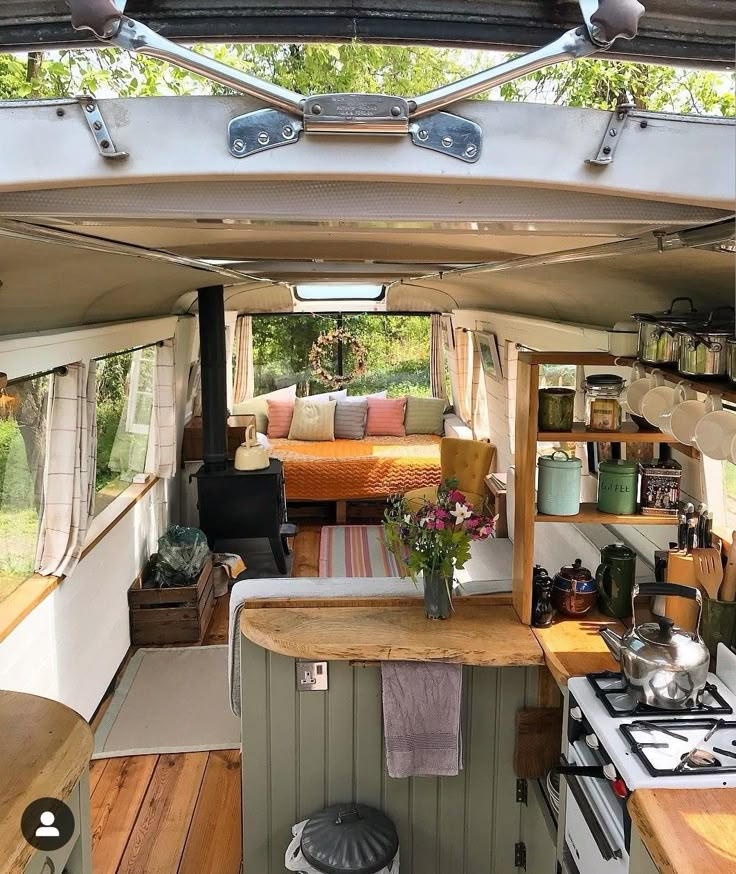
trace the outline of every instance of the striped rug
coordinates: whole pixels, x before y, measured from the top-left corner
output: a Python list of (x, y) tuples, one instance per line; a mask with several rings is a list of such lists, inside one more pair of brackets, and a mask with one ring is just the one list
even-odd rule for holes
[(320, 577), (400, 577), (406, 574), (403, 566), (386, 548), (382, 526), (378, 525), (339, 525), (323, 527), (321, 531), (319, 563)]

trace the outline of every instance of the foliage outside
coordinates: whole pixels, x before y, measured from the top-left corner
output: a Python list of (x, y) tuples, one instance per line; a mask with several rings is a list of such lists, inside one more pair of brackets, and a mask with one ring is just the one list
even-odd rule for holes
[(46, 418), (49, 378), (44, 377), (10, 386), (6, 396), (13, 400), (3, 411), (0, 421), (0, 602), (34, 573), (36, 546), (43, 490), (43, 473), (46, 450)]
[[(371, 314), (343, 317), (343, 327), (359, 339), (366, 351), (366, 373), (352, 381), (348, 387), (349, 394), (360, 395), (386, 390), (391, 397), (430, 394), (429, 371), (429, 318), (425, 316), (388, 316)], [(296, 383), (298, 395), (303, 396), (329, 391), (330, 387), (315, 378), (309, 367), (309, 352), (317, 337), (335, 328), (337, 320), (334, 316), (289, 315), (253, 316), (253, 340), (256, 395)], [(343, 371), (348, 373), (353, 367), (349, 347), (344, 347)]]
[[(354, 42), (342, 44), (226, 44), (194, 46), (198, 52), (303, 94), (338, 92), (376, 92), (413, 96), (502, 61), (500, 53), (428, 47), (372, 45)], [(611, 110), (622, 99), (631, 100), (637, 108), (655, 111), (732, 116), (734, 112), (734, 74), (609, 60), (603, 56), (545, 68), (491, 90), (477, 99), (540, 102)], [(124, 53), (114, 48), (32, 53), (27, 61), (14, 55), (0, 55), (0, 98), (65, 97), (91, 92), (99, 96), (141, 96), (230, 93), (230, 89), (156, 59)]]

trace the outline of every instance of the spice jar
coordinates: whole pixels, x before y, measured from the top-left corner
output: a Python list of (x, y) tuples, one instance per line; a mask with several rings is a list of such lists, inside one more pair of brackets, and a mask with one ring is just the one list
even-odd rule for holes
[(681, 465), (676, 461), (670, 459), (653, 462), (641, 463), (640, 468), (641, 479), (640, 486), (640, 499), (641, 513), (645, 515), (660, 515), (677, 517), (679, 509), (682, 469)]
[(575, 389), (553, 387), (539, 389), (539, 402), (538, 425), (539, 431), (548, 432), (570, 432), (573, 426), (575, 394)]
[(601, 512), (619, 515), (632, 515), (636, 513), (637, 503), (638, 464), (632, 461), (620, 460), (609, 460), (598, 463), (598, 495), (597, 508)]
[(617, 431), (621, 429), (622, 418), (621, 396), (625, 386), (624, 378), (611, 374), (590, 375), (585, 379), (583, 386), (585, 397), (585, 425), (588, 430), (597, 431)]

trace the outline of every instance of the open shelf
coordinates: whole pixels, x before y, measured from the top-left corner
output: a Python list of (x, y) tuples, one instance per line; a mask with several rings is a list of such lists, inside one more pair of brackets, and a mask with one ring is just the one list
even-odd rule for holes
[(564, 442), (568, 443), (607, 442), (676, 443), (677, 439), (658, 430), (648, 431), (639, 430), (633, 422), (625, 422), (619, 431), (587, 431), (583, 422), (575, 422), (571, 432), (556, 432), (537, 431), (537, 442)]
[(542, 514), (537, 511), (535, 515), (535, 521), (540, 522), (563, 523), (627, 524), (640, 526), (645, 525), (677, 525), (677, 516), (654, 516), (641, 514), (627, 515), (611, 514), (600, 512), (595, 503), (582, 503), (578, 514), (571, 516), (555, 516)]
[[(703, 393), (712, 392), (720, 394), (725, 401), (736, 403), (736, 384), (725, 378), (691, 377), (680, 375), (676, 370), (669, 368), (665, 365), (651, 365), (639, 362), (640, 366), (648, 373), (657, 370), (662, 372), (666, 381), (675, 383), (685, 380), (696, 390)], [(621, 366), (633, 366), (637, 358), (616, 358), (616, 363)]]

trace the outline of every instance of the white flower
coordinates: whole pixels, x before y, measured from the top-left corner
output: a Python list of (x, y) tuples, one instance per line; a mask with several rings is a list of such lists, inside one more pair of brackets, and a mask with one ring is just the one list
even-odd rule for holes
[(467, 505), (456, 502), (454, 510), (450, 511), (450, 515), (454, 516), (457, 524), (460, 524), (472, 516), (472, 510)]
[(422, 517), (419, 521), (419, 523), (420, 527), (424, 527), (426, 525), (427, 519), (424, 517)]
[(410, 514), (405, 514), (403, 518), (403, 521), (408, 524), (410, 524), (412, 520), (412, 518)]

